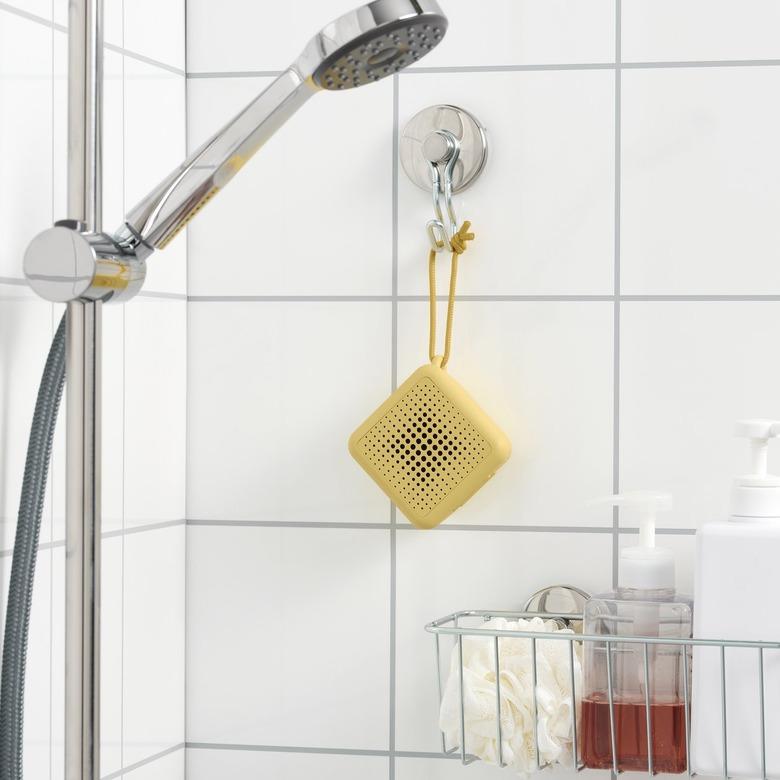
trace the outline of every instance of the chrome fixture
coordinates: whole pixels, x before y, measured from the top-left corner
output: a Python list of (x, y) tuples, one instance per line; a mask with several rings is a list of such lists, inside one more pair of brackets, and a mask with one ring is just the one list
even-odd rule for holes
[(452, 194), (467, 188), (478, 178), (487, 161), (487, 131), (473, 115), (461, 108), (450, 105), (436, 105), (421, 110), (406, 125), (400, 138), (400, 155), (402, 167), (412, 182), (423, 189), (431, 191), (435, 217), (425, 224), (432, 249), (436, 252), (449, 250), (451, 240), (458, 228)]
[(376, 0), (342, 16), (324, 28), (308, 44), (300, 56), (253, 101), (173, 171), (129, 212), (124, 222), (113, 235), (98, 233), (72, 221), (60, 222), (34, 239), (25, 253), (25, 273), (31, 286), (43, 297), (51, 301), (88, 300), (127, 300), (141, 288), (145, 274), (145, 259), (156, 249), (161, 249), (218, 193), (254, 154), (310, 97), (323, 90), (344, 90), (370, 83), (400, 71), (425, 55), (441, 41), (447, 29), (447, 20), (435, 0)]
[(67, 302), (66, 366), (67, 384), (66, 545), (65, 780), (98, 780), (100, 743), (99, 650), (100, 622), (101, 336), (101, 304), (131, 299), (143, 286), (147, 258), (155, 249), (163, 249), (297, 109), (318, 91), (347, 89), (380, 80), (414, 63), (437, 45), (446, 33), (447, 20), (435, 0), (375, 0), (335, 20), (311, 40), (299, 58), (233, 119), (191, 155), (131, 210), (115, 234), (103, 232), (101, 222), (102, 0), (69, 0), (68, 216), (34, 238), (25, 252), (24, 271), (31, 288), (47, 301)]

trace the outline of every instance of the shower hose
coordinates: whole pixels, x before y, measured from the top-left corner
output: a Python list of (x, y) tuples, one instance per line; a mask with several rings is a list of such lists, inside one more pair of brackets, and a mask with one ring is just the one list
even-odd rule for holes
[(66, 315), (63, 315), (53, 340), (40, 384), (29, 438), (18, 517), (8, 594), (0, 685), (0, 780), (22, 780), (22, 758), (25, 671), (27, 643), (36, 559), (43, 506), (53, 437), (65, 379), (65, 337)]

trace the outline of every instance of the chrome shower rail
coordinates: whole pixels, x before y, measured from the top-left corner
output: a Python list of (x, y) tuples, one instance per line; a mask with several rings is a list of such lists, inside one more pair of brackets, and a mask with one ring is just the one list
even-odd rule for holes
[[(465, 724), (463, 638), (492, 638), (496, 704), (496, 733), (498, 765), (504, 767), (502, 744), (500, 660), (499, 643), (502, 639), (517, 638), (530, 640), (533, 688), (534, 741), (537, 771), (553, 765), (540, 761), (537, 715), (537, 643), (542, 640), (568, 642), (569, 671), (572, 696), (575, 697), (575, 645), (591, 642), (606, 646), (607, 675), (612, 771), (616, 774), (623, 773), (619, 767), (616, 734), (615, 700), (612, 682), (614, 646), (626, 644), (642, 645), (645, 688), (644, 701), (648, 750), (648, 775), (654, 776), (651, 705), (648, 687), (650, 677), (649, 648), (655, 645), (669, 645), (684, 646), (683, 699), (685, 716), (686, 770), (688, 778), (697, 776), (690, 764), (691, 727), (690, 654), (695, 647), (717, 647), (720, 652), (722, 778), (729, 778), (727, 741), (728, 735), (726, 677), (726, 648), (738, 648), (756, 651), (758, 659), (758, 677), (756, 681), (760, 713), (760, 740), (761, 780), (767, 780), (764, 672), (764, 651), (780, 651), (780, 642), (714, 639), (592, 635), (572, 633), (527, 631), (479, 627), (475, 625), (464, 625), (464, 621), (487, 622), (495, 617), (513, 620), (538, 618), (566, 623), (583, 621), (581, 614), (476, 610), (463, 610), (451, 614), (427, 624), (424, 629), (435, 637), (437, 687), (440, 707), (443, 697), (443, 685), (441, 669), (441, 636), (451, 636), (458, 653), (458, 677), (460, 712), (460, 744), (448, 748), (444, 732), (441, 738), (442, 753), (449, 755), (460, 752), (461, 762), (466, 765), (480, 759), (466, 751)], [(572, 706), (572, 767), (579, 771), (586, 768), (581, 761), (577, 724), (576, 709)]]

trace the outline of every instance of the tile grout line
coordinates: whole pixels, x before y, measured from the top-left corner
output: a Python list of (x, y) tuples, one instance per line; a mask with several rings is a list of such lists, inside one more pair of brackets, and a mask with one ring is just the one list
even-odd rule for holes
[[(768, 67), (780, 66), (780, 59), (726, 59), (722, 60), (638, 61), (632, 62), (537, 63), (510, 65), (494, 65), (410, 67), (398, 75), (404, 77), (419, 75), (521, 72), (578, 71), (633, 69), (641, 70), (685, 68)], [(190, 79), (215, 79), (276, 77), (285, 71), (272, 69), (255, 70), (187, 72), (186, 77)]]
[[(102, 533), (101, 539), (107, 539), (133, 535), (182, 526), (188, 525), (187, 521), (183, 519), (164, 521), (152, 523)], [(59, 548), (64, 547), (66, 542), (64, 538), (41, 543), (37, 546), (39, 551)], [(0, 558), (3, 558), (12, 556), (13, 548), (0, 549)]]
[[(51, 30), (67, 34), (68, 30), (67, 26), (54, 21), (45, 18), (8, 4), (0, 0), (0, 13), (5, 12), (46, 27), (50, 28)], [(187, 73), (180, 68), (125, 48), (124, 41), (122, 46), (110, 43), (104, 43), (105, 48), (145, 63), (185, 77)], [(55, 10), (52, 6), (52, 15)]]
[[(621, 303), (620, 297), (621, 287), (621, 153), (621, 94), (622, 84), (620, 63), (622, 55), (622, 35), (621, 0), (615, 0), (615, 57), (616, 63), (614, 87), (615, 91), (614, 116), (614, 224), (614, 285), (613, 340), (613, 463), (612, 486), (613, 493), (618, 493), (620, 489), (620, 387)], [(613, 587), (617, 587), (618, 581), (620, 528), (619, 521), (619, 507), (613, 507), (612, 516), (613, 527), (612, 544), (612, 577)]]
[[(349, 756), (390, 757), (392, 751), (379, 749), (341, 748), (335, 748), (308, 746), (297, 746), (269, 745), (241, 743), (197, 742), (185, 742), (186, 750), (206, 750), (295, 754), (303, 754)], [(444, 754), (439, 752), (419, 751), (400, 751), (394, 751), (395, 757), (452, 760), (460, 760), (460, 754)]]
[[(605, 294), (601, 295), (509, 294), (482, 294), (470, 295), (456, 295), (456, 301), (464, 303), (475, 302), (600, 302), (613, 303), (617, 301), (624, 303), (659, 302), (681, 303), (702, 302), (780, 302), (780, 294), (731, 295), (721, 294), (705, 295), (690, 294), (684, 295), (650, 294), (644, 295), (623, 295)], [(345, 302), (365, 303), (372, 302), (428, 302), (428, 296), (399, 294), (395, 295), (286, 295), (187, 295), (187, 303), (279, 303), (283, 302), (304, 303), (322, 302), (326, 303)], [(182, 297), (178, 293), (154, 293), (160, 297)], [(443, 302), (447, 300), (447, 295), (437, 295), (437, 301)]]
[(186, 72), (181, 69), (139, 53), (111, 43), (104, 43), (105, 48), (140, 62), (172, 73), (186, 78)]
[[(391, 204), (391, 287), (392, 291), (391, 314), (391, 354), (390, 358), (391, 378), (391, 393), (396, 390), (398, 382), (398, 201), (398, 172), (399, 112), (399, 78), (396, 73), (393, 77), (392, 118), (392, 134), (391, 151), (392, 155)], [(388, 772), (389, 780), (395, 780), (396, 700), (396, 650), (397, 606), (397, 507), (390, 501), (390, 522), (389, 536), (390, 544), (389, 663), (389, 681)]]
[[(54, 563), (55, 551), (53, 546), (49, 551), (50, 578), (49, 589), (49, 709), (48, 717), (49, 729), (49, 780), (54, 780), (54, 752), (55, 748), (53, 715), (54, 709), (54, 681), (55, 677), (54, 666)], [(50, 91), (51, 107), (51, 121), (52, 135), (50, 148), (52, 177), (51, 210), (54, 216), (56, 193), (55, 169), (56, 151), (56, 124), (54, 107), (56, 103), (55, 44), (54, 36), (52, 32), (50, 49), (51, 59), (51, 87)], [(49, 542), (54, 540), (54, 478), (55, 474), (50, 453), (49, 464), (49, 486), (50, 504), (49, 519), (50, 525)], [(54, 302), (50, 306), (50, 316), (52, 339), (58, 326)], [(50, 7), (54, 16), (55, 0), (51, 0)]]
[[(185, 250), (185, 277), (184, 281), (185, 317), (185, 341), (184, 345), (185, 375), (184, 401), (185, 409), (184, 448), (184, 507), (186, 519), (189, 509), (189, 492), (190, 412), (190, 391), (189, 370), (190, 366), (189, 307), (188, 299), (190, 270), (190, 236), (188, 227), (184, 232), (186, 241)], [(189, 590), (188, 583), (189, 535), (186, 524), (183, 532), (184, 602), (184, 615), (183, 670), (184, 676), (182, 733), (186, 744), (189, 700), (188, 669), (188, 618)], [(190, 153), (190, 124), (189, 115), (190, 111), (189, 88), (186, 75), (189, 69), (188, 0), (184, 0), (184, 66), (185, 76), (183, 84), (184, 92), (184, 145), (186, 158)], [(188, 775), (188, 762), (186, 748), (183, 755), (184, 777)]]
[[(126, 527), (126, 412), (127, 390), (126, 384), (127, 334), (126, 304), (122, 304), (122, 497), (121, 501), (122, 511), (122, 533), (120, 557), (121, 579), (120, 626), (120, 718), (120, 767), (124, 767), (125, 757), (125, 592), (126, 557), (125, 535)], [(125, 57), (121, 56), (122, 90), (121, 110), (122, 114), (122, 169), (122, 212), (125, 213), (126, 201), (126, 121), (127, 117), (126, 106), (126, 66)], [(122, 42), (124, 47), (125, 21), (125, 0), (121, 0)]]
[[(544, 533), (579, 534), (614, 534), (613, 524), (602, 526), (522, 525), (499, 525), (495, 524), (475, 525), (447, 523), (422, 531), (407, 523), (396, 523), (395, 527), (398, 532), (427, 533), (468, 532)], [(195, 519), (186, 520), (187, 527), (264, 528), (276, 528), (330, 530), (359, 530), (382, 531), (392, 529), (392, 523), (350, 522), (284, 521)], [(695, 535), (696, 528), (679, 527), (656, 528), (656, 533), (663, 535)], [(623, 534), (638, 533), (637, 528), (627, 527), (619, 530)], [(151, 526), (142, 530), (153, 530)], [(180, 524), (178, 520), (170, 525)]]
[(102, 777), (101, 780), (117, 780), (125, 775), (145, 766), (147, 766), (159, 760), (180, 750), (183, 750), (188, 746), (184, 741), (138, 761), (134, 763)]

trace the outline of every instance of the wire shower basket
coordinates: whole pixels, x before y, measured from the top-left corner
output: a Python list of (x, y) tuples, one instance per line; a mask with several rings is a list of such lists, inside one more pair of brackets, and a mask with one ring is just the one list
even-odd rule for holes
[[(513, 620), (539, 618), (568, 626), (579, 623), (584, 617), (580, 614), (527, 611), (502, 611), (464, 610), (445, 616), (426, 625), (425, 630), (434, 635), (435, 643), (437, 683), (440, 707), (443, 699), (443, 686), (441, 664), (441, 636), (451, 636), (458, 653), (458, 670), (460, 733), (459, 745), (448, 747), (444, 731), (441, 736), (441, 751), (447, 755), (460, 754), (461, 762), (466, 765), (480, 759), (466, 751), (465, 723), (463, 643), (464, 638), (492, 638), (493, 660), (495, 677), (497, 764), (506, 767), (502, 748), (500, 659), (499, 642), (507, 637), (530, 640), (533, 692), (533, 717), (536, 769), (540, 770), (552, 765), (541, 761), (539, 748), (537, 678), (537, 642), (549, 640), (567, 642), (572, 697), (575, 691), (575, 645), (581, 643), (598, 643), (606, 648), (611, 757), (613, 774), (620, 774), (616, 735), (615, 702), (612, 679), (614, 645), (642, 645), (645, 682), (649, 680), (649, 648), (654, 645), (683, 645), (684, 676), (683, 681), (687, 777), (697, 776), (691, 769), (690, 674), (692, 648), (703, 647), (719, 648), (720, 670), (720, 707), (722, 759), (722, 778), (729, 778), (726, 665), (726, 650), (734, 647), (756, 652), (758, 673), (756, 682), (759, 706), (760, 778), (767, 780), (765, 691), (764, 686), (764, 657), (766, 651), (780, 651), (780, 642), (661, 637), (657, 638), (616, 635), (588, 635), (576, 633), (528, 631), (478, 627), (494, 618)], [(647, 685), (645, 687), (645, 716), (648, 751), (647, 771), (651, 778), (654, 774), (651, 703)], [(578, 743), (576, 708), (572, 706), (572, 767), (578, 771), (585, 769)]]

